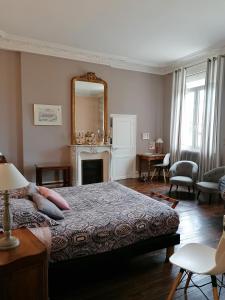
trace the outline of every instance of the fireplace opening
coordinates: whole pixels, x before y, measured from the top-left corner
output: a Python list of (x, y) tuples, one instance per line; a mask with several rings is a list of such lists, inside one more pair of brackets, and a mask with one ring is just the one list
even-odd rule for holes
[(103, 159), (91, 159), (89, 160), (82, 160), (82, 184), (88, 184), (102, 182), (103, 180)]

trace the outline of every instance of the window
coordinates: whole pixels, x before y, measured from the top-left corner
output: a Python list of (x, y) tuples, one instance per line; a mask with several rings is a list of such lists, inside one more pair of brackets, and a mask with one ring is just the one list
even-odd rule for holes
[(203, 119), (203, 115), (205, 99), (205, 73), (200, 73), (196, 75), (187, 76), (186, 80), (186, 84), (185, 95), (182, 107), (181, 140), (181, 149), (192, 150), (199, 150), (201, 146), (202, 139)]

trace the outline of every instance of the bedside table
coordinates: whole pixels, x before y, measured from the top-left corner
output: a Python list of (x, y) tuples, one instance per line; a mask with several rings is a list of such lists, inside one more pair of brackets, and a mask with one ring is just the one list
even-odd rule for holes
[(29, 230), (24, 228), (25, 229), (18, 229), (13, 231), (13, 235), (20, 239), (20, 244), (17, 248), (0, 251), (0, 283), (1, 281), (0, 296), (0, 300), (48, 300), (48, 270), (47, 249)]

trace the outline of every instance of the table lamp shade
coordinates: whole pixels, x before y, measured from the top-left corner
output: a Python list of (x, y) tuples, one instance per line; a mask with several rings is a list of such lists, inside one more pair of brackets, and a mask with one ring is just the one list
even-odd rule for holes
[(10, 190), (15, 189), (21, 188), (27, 186), (29, 183), (24, 177), (17, 169), (12, 163), (1, 163), (0, 166), (0, 191)]

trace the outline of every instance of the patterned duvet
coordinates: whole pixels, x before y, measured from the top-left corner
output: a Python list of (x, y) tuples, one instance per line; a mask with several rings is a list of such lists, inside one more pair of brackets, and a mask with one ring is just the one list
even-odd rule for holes
[(175, 233), (179, 224), (178, 214), (168, 206), (114, 182), (110, 182), (73, 187), (54, 189), (59, 193), (67, 200), (71, 207), (71, 211), (64, 211), (65, 220), (60, 221), (60, 225), (49, 227), (51, 234), (51, 244), (50, 261), (55, 262), (110, 251), (148, 238), (166, 234)]

